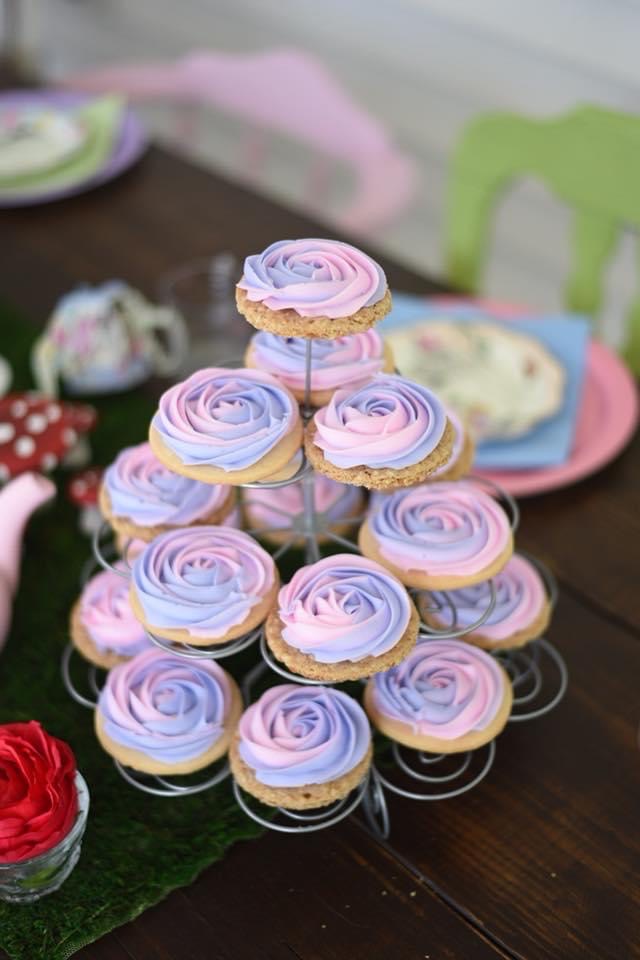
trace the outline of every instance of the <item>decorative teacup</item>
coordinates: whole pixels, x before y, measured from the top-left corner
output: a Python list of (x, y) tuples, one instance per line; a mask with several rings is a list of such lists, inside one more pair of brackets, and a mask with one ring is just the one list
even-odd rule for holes
[(57, 396), (60, 378), (69, 393), (77, 395), (119, 392), (136, 386), (153, 374), (169, 375), (179, 369), (185, 359), (188, 341), (185, 324), (180, 314), (172, 308), (152, 304), (141, 294), (121, 281), (111, 281), (94, 287), (84, 286), (64, 296), (57, 305), (42, 336), (35, 343), (32, 354), (32, 366), (38, 389), (51, 396)]

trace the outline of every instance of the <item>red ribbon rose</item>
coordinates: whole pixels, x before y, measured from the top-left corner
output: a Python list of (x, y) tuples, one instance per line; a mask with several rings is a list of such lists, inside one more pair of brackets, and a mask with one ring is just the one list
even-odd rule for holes
[(64, 742), (46, 733), (37, 721), (0, 725), (0, 863), (13, 863), (42, 854), (55, 846), (69, 833), (78, 811), (77, 789), (75, 784), (76, 762), (70, 747)]

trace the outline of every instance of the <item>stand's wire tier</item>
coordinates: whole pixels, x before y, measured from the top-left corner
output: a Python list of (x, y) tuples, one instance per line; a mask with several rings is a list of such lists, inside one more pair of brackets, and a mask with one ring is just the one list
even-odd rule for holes
[[(278, 832), (296, 834), (313, 832), (332, 826), (360, 808), (371, 830), (386, 839), (391, 828), (384, 790), (415, 801), (437, 801), (459, 796), (471, 790), (487, 776), (494, 762), (496, 749), (494, 740), (483, 747), (462, 754), (436, 755), (390, 743), (391, 766), (373, 764), (364, 780), (348, 797), (320, 810), (296, 811), (284, 808), (269, 808), (271, 817), (259, 812), (262, 805), (231, 780), (235, 799), (246, 815), (261, 825)], [(284, 538), (272, 555), (276, 561), (290, 550), (303, 546), (306, 564), (321, 559), (319, 541), (359, 553), (358, 544), (334, 529), (355, 528), (367, 518), (365, 513), (335, 521), (315, 508), (314, 472), (302, 451), (299, 466), (289, 478), (241, 484), (246, 490), (282, 488), (300, 482), (302, 490), (303, 512), (297, 518), (270, 504), (269, 511), (283, 516), (289, 523), (246, 531), (255, 537), (275, 533)], [(514, 709), (510, 720), (516, 722), (534, 719), (547, 713), (559, 703), (567, 689), (568, 675), (564, 660), (546, 638), (537, 638), (521, 649), (495, 653), (511, 677), (514, 689)], [(148, 631), (150, 641), (165, 651), (190, 660), (227, 658), (259, 642), (260, 658), (240, 682), (245, 703), (250, 701), (253, 686), (269, 669), (292, 683), (321, 684), (290, 672), (272, 656), (261, 627), (226, 644), (203, 646), (173, 643)], [(165, 797), (188, 796), (211, 788), (230, 776), (228, 763), (219, 761), (211, 777), (198, 783), (185, 783), (166, 777), (151, 777), (125, 767), (114, 759), (115, 767), (126, 782), (145, 793)], [(494, 580), (488, 580), (488, 606), (471, 626), (460, 626), (453, 600), (441, 590), (442, 603), (425, 606), (424, 591), (410, 591), (424, 612), (441, 612), (445, 605), (450, 613), (448, 626), (439, 630), (421, 621), (418, 642), (460, 638), (482, 626), (490, 616), (497, 602)], [(92, 535), (92, 559), (83, 572), (82, 586), (96, 565), (129, 579), (131, 571), (126, 542), (118, 566), (111, 561), (118, 555), (113, 546), (106, 547), (105, 538), (111, 527), (106, 522)], [(87, 683), (94, 700), (81, 693), (72, 682), (70, 664), (75, 649), (71, 644), (63, 652), (61, 670), (66, 689), (75, 701), (94, 710), (100, 690), (96, 667), (88, 666)], [(520, 518), (518, 504), (510, 494), (488, 478), (471, 475), (465, 478), (505, 504), (513, 534), (517, 530)], [(306, 423), (314, 413), (310, 404), (313, 340), (307, 338), (305, 356), (305, 389), (301, 412)], [(548, 568), (530, 556), (543, 578), (553, 609), (557, 599), (557, 586)], [(550, 681), (554, 683), (552, 694), (547, 689)], [(554, 669), (553, 681), (547, 679)], [(244, 501), (250, 503), (250, 491)]]

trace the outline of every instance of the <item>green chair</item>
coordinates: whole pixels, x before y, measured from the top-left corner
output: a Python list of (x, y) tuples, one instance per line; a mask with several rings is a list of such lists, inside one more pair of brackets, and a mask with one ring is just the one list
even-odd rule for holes
[[(448, 278), (464, 291), (476, 293), (480, 285), (492, 211), (500, 191), (515, 179), (530, 176), (540, 178), (556, 196), (573, 210), (572, 267), (564, 298), (568, 308), (595, 317), (601, 307), (604, 270), (623, 227), (640, 228), (640, 117), (587, 105), (557, 118), (535, 119), (508, 113), (487, 114), (467, 127), (453, 157), (447, 196), (445, 253)], [(640, 296), (630, 306), (624, 354), (634, 372), (640, 372)]]

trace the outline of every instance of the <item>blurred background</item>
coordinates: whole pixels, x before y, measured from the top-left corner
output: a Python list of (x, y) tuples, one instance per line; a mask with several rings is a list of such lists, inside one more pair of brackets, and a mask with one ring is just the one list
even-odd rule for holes
[[(533, 5), (500, 0), (324, 0), (322, 6), (308, 0), (67, 0), (4, 0), (4, 44), (23, 61), (54, 81), (100, 67), (154, 61), (167, 65), (197, 51), (245, 55), (283, 51), (302, 60), (300, 80), (288, 70), (291, 100), (308, 95), (321, 120), (316, 92), (306, 93), (307, 80), (324, 88), (327, 77), (362, 128), (385, 136), (406, 175), (405, 188), (382, 209), (343, 217), (354, 187), (354, 170), (346, 153), (318, 164), (313, 145), (287, 132), (267, 136), (247, 128), (247, 118), (225, 105), (172, 103), (168, 97), (153, 97), (137, 104), (155, 136), (200, 162), (298, 208), (318, 214), (327, 224), (347, 224), (350, 232), (419, 271), (441, 276), (444, 202), (448, 160), (467, 122), (490, 110), (512, 110), (539, 117), (558, 113), (584, 102), (635, 112), (640, 99), (637, 38), (640, 34), (640, 3), (635, 0), (541, 0)], [(570, 212), (538, 181), (524, 180), (515, 185), (498, 209), (484, 287), (485, 293), (546, 310), (560, 309), (569, 265)], [(630, 232), (622, 236), (607, 274), (603, 331), (608, 342), (619, 343), (624, 313), (636, 293), (637, 257)]]

